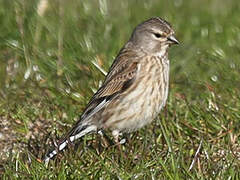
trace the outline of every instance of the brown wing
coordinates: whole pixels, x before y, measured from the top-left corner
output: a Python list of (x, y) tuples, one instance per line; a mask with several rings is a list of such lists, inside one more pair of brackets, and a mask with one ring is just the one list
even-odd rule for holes
[(102, 86), (95, 94), (85, 110), (81, 117), (81, 120), (87, 119), (89, 118), (100, 110), (108, 104), (111, 100), (120, 95), (134, 83), (137, 72), (138, 64), (138, 62), (134, 52), (128, 51), (124, 49), (122, 50), (121, 50), (110, 69), (109, 73), (108, 73)]

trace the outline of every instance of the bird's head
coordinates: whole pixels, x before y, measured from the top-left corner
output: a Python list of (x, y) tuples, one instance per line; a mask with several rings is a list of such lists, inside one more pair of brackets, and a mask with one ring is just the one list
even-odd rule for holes
[(144, 50), (145, 52), (153, 54), (161, 52), (166, 51), (169, 46), (175, 44), (179, 44), (178, 40), (176, 39), (174, 35), (175, 33), (170, 24), (166, 21), (158, 17), (155, 17), (145, 21), (137, 26), (133, 32), (130, 41), (136, 48), (140, 48)]

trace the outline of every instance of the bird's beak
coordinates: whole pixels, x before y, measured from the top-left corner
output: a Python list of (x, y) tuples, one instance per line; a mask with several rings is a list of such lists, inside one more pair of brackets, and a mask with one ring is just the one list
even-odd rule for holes
[(169, 43), (174, 44), (179, 44), (179, 41), (173, 36), (175, 35), (172, 35), (168, 37), (167, 38), (169, 42)]

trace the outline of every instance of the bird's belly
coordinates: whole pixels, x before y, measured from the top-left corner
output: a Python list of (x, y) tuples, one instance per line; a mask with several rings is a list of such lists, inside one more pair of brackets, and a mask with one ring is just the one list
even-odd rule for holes
[[(151, 122), (158, 114), (164, 105), (165, 105), (167, 93), (167, 89), (165, 90), (160, 90), (159, 84), (157, 82), (153, 82), (152, 86), (146, 87), (146, 83), (142, 82), (143, 83), (139, 83), (135, 90), (130, 91), (120, 100), (119, 100), (118, 104), (115, 109), (112, 109), (112, 114), (106, 122), (106, 126), (113, 130), (118, 130), (122, 132), (131, 132), (136, 130)], [(162, 95), (159, 91), (163, 91)]]

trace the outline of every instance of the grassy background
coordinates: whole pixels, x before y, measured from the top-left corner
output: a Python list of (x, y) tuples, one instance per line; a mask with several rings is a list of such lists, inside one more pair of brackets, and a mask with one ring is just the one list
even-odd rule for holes
[[(53, 0), (49, 1), (31, 0), (20, 0), (10, 1), (0, 0), (0, 175), (4, 179), (80, 179), (88, 178), (100, 179), (239, 179), (240, 175), (240, 138), (240, 59), (240, 3), (236, 0), (208, 0), (194, 1), (189, 0), (151, 1), (136, 0), (130, 1), (90, 0)], [(101, 138), (95, 135), (86, 136), (75, 151), (71, 148), (60, 155), (46, 167), (38, 161), (46, 152), (71, 126), (77, 119), (94, 92), (102, 82), (104, 75), (91, 62), (95, 62), (107, 71), (121, 47), (128, 39), (134, 27), (139, 23), (152, 16), (159, 16), (168, 20), (173, 26), (181, 45), (172, 47), (170, 51), (171, 71), (170, 92), (167, 105), (154, 123), (132, 134), (120, 152), (115, 146), (106, 146)]]

